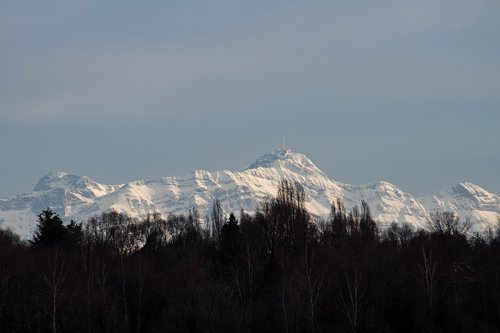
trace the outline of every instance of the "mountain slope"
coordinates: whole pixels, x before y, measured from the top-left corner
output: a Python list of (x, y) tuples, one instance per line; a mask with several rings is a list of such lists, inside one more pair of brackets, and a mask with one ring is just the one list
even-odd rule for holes
[(368, 203), (376, 220), (383, 225), (393, 222), (406, 222), (418, 227), (425, 227), (425, 221), (431, 211), (438, 210), (454, 210), (462, 216), (472, 216), (477, 230), (483, 230), (486, 226), (494, 224), (500, 213), (500, 197), (470, 183), (463, 183), (425, 198), (417, 198), (400, 190), (389, 182), (380, 182), (362, 186), (356, 186), (345, 184), (332, 180), (304, 155), (286, 150), (278, 150), (260, 157), (246, 169), (240, 172), (226, 171), (211, 172), (198, 170), (181, 177), (165, 177), (158, 180), (143, 180), (117, 185), (107, 185), (98, 183), (88, 178), (61, 172), (54, 172), (42, 177), (32, 192), (19, 195), (12, 198), (0, 198), (0, 226), (11, 228), (23, 237), (30, 237), (36, 223), (36, 215), (49, 206), (67, 220), (74, 219), (81, 222), (91, 216), (111, 209), (129, 214), (134, 217), (143, 217), (149, 213), (174, 214), (186, 213), (195, 206), (202, 217), (206, 216), (215, 199), (219, 199), (226, 212), (239, 212), (241, 208), (248, 212), (254, 212), (266, 198), (275, 196), (279, 180), (283, 178), (302, 184), (306, 193), (306, 207), (312, 213), (319, 216), (328, 216), (331, 203), (341, 197), (348, 209), (364, 200)]

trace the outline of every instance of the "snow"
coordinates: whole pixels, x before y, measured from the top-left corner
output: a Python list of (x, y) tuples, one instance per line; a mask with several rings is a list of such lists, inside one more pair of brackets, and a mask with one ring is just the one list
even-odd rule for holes
[(288, 150), (279, 150), (261, 156), (244, 171), (214, 171), (196, 170), (182, 177), (164, 177), (158, 180), (140, 180), (125, 184), (111, 185), (100, 184), (88, 178), (63, 172), (50, 173), (40, 179), (33, 192), (10, 198), (0, 198), (0, 226), (11, 228), (25, 238), (30, 236), (36, 224), (36, 217), (45, 207), (51, 207), (67, 221), (71, 219), (82, 221), (96, 214), (112, 209), (140, 218), (156, 211), (164, 216), (170, 213), (185, 214), (195, 206), (203, 219), (208, 214), (215, 199), (220, 199), (224, 211), (238, 213), (241, 208), (251, 213), (267, 198), (275, 196), (279, 180), (283, 178), (302, 184), (306, 193), (306, 207), (312, 214), (324, 217), (328, 215), (331, 203), (341, 197), (348, 209), (364, 200), (369, 204), (374, 219), (383, 225), (393, 222), (406, 222), (418, 228), (426, 226), (426, 220), (431, 212), (438, 210), (454, 210), (461, 216), (471, 216), (474, 222), (474, 230), (481, 230), (496, 223), (500, 213), (500, 197), (474, 184), (462, 183), (427, 197), (419, 198), (402, 191), (392, 184), (385, 181), (359, 186), (344, 184), (331, 179), (304, 155)]

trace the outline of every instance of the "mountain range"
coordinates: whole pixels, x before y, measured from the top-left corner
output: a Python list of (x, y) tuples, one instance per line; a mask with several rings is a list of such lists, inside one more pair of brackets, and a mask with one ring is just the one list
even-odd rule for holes
[(471, 216), (474, 231), (483, 231), (489, 226), (496, 225), (500, 217), (500, 196), (471, 183), (464, 182), (425, 197), (417, 197), (401, 190), (391, 183), (383, 181), (360, 186), (349, 185), (331, 179), (303, 154), (280, 149), (262, 156), (243, 171), (210, 171), (198, 170), (181, 177), (166, 177), (156, 180), (141, 180), (115, 185), (100, 184), (87, 177), (60, 172), (52, 172), (42, 177), (31, 192), (11, 197), (0, 197), (0, 227), (11, 229), (23, 238), (31, 237), (37, 222), (37, 215), (48, 206), (66, 220), (83, 221), (94, 215), (113, 209), (138, 218), (157, 212), (165, 216), (169, 214), (186, 214), (195, 206), (202, 218), (207, 215), (216, 199), (220, 201), (225, 212), (238, 212), (242, 209), (250, 213), (255, 212), (263, 201), (276, 194), (278, 183), (282, 178), (299, 183), (304, 187), (306, 196), (306, 208), (316, 216), (325, 217), (329, 214), (331, 203), (341, 198), (348, 210), (363, 200), (368, 203), (375, 220), (383, 226), (393, 222), (408, 223), (416, 228), (424, 228), (431, 212), (437, 211), (452, 210), (462, 217)]

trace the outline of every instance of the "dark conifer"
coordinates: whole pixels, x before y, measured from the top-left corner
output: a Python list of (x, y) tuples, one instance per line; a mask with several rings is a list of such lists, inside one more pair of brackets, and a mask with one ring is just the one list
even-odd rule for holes
[(42, 211), (42, 213), (38, 215), (38, 222), (36, 230), (31, 241), (31, 244), (36, 247), (41, 246), (45, 246), (50, 247), (62, 241), (67, 233), (67, 229), (64, 227), (63, 222), (57, 214), (53, 212), (50, 208), (46, 208), (48, 209)]
[(240, 232), (238, 222), (236, 218), (233, 213), (231, 213), (228, 221), (224, 224), (222, 228), (221, 241), (221, 248), (223, 252), (228, 255), (234, 255), (238, 251), (240, 240)]

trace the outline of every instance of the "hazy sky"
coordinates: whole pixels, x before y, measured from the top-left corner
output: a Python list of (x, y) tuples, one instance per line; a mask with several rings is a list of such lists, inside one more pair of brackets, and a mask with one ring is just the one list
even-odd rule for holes
[(195, 169), (243, 169), (259, 156), (280, 146), (284, 135), (289, 147), (308, 156), (334, 180), (358, 185), (379, 180), (391, 181), (403, 190), (418, 195), (429, 194), (462, 181), (470, 181), (500, 195), (500, 1), (467, 0), (365, 1), (249, 1), (1, 0), (0, 9), (0, 197), (32, 190), (38, 179), (49, 171), (60, 170), (88, 176), (100, 182), (113, 183), (186, 174)]

